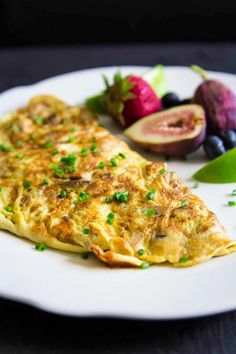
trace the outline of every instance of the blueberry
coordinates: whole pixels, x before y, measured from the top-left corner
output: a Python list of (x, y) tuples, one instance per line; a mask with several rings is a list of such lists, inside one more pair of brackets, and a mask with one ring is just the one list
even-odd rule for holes
[(236, 132), (233, 130), (229, 130), (225, 131), (222, 135), (222, 138), (224, 142), (224, 144), (226, 148), (227, 149), (231, 149), (235, 147), (236, 147)]
[(180, 100), (178, 96), (174, 93), (172, 92), (170, 92), (166, 94), (162, 97), (162, 104), (164, 108), (169, 108), (174, 107), (178, 105), (179, 105)]
[(181, 100), (179, 103), (179, 105), (191, 104), (192, 102), (192, 98), (188, 98)]
[(221, 138), (215, 135), (212, 135), (207, 137), (203, 145), (204, 150), (206, 155), (209, 159), (213, 159), (225, 153), (226, 151), (225, 147)]

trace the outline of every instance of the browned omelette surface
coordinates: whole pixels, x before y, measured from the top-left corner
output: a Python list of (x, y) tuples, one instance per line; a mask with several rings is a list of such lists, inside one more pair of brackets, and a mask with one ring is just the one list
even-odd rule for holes
[(49, 96), (36, 96), (27, 105), (0, 122), (0, 228), (8, 230), (19, 236), (25, 237), (35, 242), (42, 242), (51, 247), (72, 252), (93, 252), (99, 259), (112, 265), (131, 265), (144, 267), (148, 264), (168, 262), (176, 266), (187, 266), (195, 264), (215, 256), (226, 254), (235, 250), (235, 241), (230, 241), (215, 215), (209, 211), (202, 201), (189, 190), (173, 172), (168, 172), (166, 164), (147, 161), (97, 123), (96, 117), (83, 108), (69, 106), (55, 97)]

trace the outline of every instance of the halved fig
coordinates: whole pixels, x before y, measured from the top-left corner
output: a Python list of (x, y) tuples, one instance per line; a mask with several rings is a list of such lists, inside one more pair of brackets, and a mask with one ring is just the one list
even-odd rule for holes
[(166, 155), (175, 155), (177, 156), (186, 155), (196, 150), (204, 140), (206, 132), (206, 127), (205, 112), (201, 106), (194, 104), (190, 104), (173, 108), (150, 115), (138, 121), (123, 132), (124, 134), (147, 149), (151, 151), (162, 153)]

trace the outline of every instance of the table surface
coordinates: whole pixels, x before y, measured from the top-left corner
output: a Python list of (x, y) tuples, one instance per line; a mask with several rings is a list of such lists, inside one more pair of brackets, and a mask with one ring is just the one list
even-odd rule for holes
[[(0, 298), (0, 353), (8, 354), (43, 353), (76, 353), (89, 354), (93, 353), (132, 354), (165, 354), (175, 354), (179, 353), (196, 354), (227, 354), (236, 352), (236, 311), (225, 314), (197, 319), (178, 321), (139, 321), (110, 319), (82, 318), (72, 318), (54, 315), (17, 303)], [(167, 44), (114, 45), (109, 45), (51, 48), (10, 48), (0, 49), (0, 92), (15, 86), (33, 83), (48, 77), (72, 71), (100, 66), (119, 65), (153, 65), (160, 63), (167, 65), (188, 65), (195, 63), (207, 69), (236, 73), (236, 43), (184, 43)]]

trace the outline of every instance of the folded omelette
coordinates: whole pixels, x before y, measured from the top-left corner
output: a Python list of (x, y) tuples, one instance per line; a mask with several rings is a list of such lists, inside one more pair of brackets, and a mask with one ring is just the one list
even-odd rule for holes
[(102, 261), (111, 265), (120, 265), (145, 267), (149, 264), (168, 262), (176, 266), (190, 266), (216, 256), (228, 254), (236, 249), (235, 241), (231, 241), (215, 215), (206, 207), (204, 203), (187, 188), (174, 172), (168, 172), (166, 163), (149, 162), (128, 147), (126, 143), (120, 140), (98, 124), (96, 117), (84, 108), (69, 105), (52, 96), (38, 96), (31, 99), (26, 107), (22, 108), (0, 121), (0, 227), (15, 234), (60, 250), (82, 253), (91, 252)]

